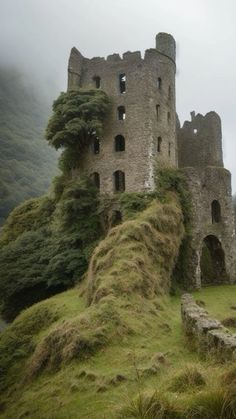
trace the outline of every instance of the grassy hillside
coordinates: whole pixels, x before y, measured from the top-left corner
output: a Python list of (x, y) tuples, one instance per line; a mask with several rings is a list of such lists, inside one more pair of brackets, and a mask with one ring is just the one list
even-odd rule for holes
[[(236, 375), (235, 364), (221, 364), (211, 358), (203, 359), (194, 351), (182, 332), (180, 314), (180, 298), (166, 296), (151, 301), (140, 296), (123, 298), (122, 320), (126, 325), (126, 329), (116, 320), (110, 342), (94, 352), (88, 351), (88, 345), (83, 345), (84, 356), (78, 355), (71, 360), (69, 354), (75, 347), (82, 327), (76, 329), (82, 316), (85, 326), (87, 321), (86, 304), (82, 286), (35, 305), (23, 313), (5, 333), (1, 340), (1, 373), (3, 368), (2, 359), (7, 359), (5, 350), (8, 345), (8, 360), (11, 364), (11, 369), (8, 373), (7, 390), (1, 392), (1, 418), (19, 417), (42, 418), (90, 418), (94, 419), (111, 418), (189, 418), (234, 419), (235, 406), (229, 407), (235, 398)], [(35, 354), (46, 349), (42, 344), (45, 340), (49, 343), (48, 336), (54, 336), (54, 344), (59, 345), (55, 332), (61, 330), (69, 341), (73, 332), (78, 337), (64, 349), (64, 361), (60, 363), (60, 353), (55, 349), (54, 356), (50, 358), (43, 369), (36, 373), (37, 360)], [(227, 307), (227, 301), (236, 299), (236, 286), (222, 286), (203, 290), (194, 295), (205, 302), (207, 309), (211, 312), (213, 301), (219, 299)], [(103, 317), (103, 325), (110, 321), (109, 309)], [(221, 415), (223, 406), (228, 406), (225, 414)], [(232, 312), (228, 305), (228, 316)], [(98, 330), (96, 338), (101, 339)], [(67, 326), (73, 324), (73, 329)]]
[(0, 226), (4, 220), (12, 209), (21, 202), (30, 197), (42, 195), (47, 190), (56, 171), (57, 158), (55, 152), (48, 146), (43, 138), (45, 128), (50, 111), (48, 101), (41, 96), (40, 89), (16, 70), (11, 68), (0, 68)]
[[(155, 197), (145, 209), (121, 224), (111, 229), (106, 237), (98, 246), (93, 253), (86, 278), (79, 288), (61, 295), (62, 299), (47, 301), (22, 314), (1, 336), (1, 360), (0, 364), (1, 376), (1, 388), (7, 395), (8, 390), (15, 387), (15, 377), (18, 376), (21, 383), (21, 389), (24, 383), (33, 382), (49, 372), (54, 372), (69, 364), (79, 361), (83, 362), (97, 356), (114, 344), (118, 344), (122, 340), (140, 334), (149, 323), (154, 321), (162, 309), (163, 299), (170, 287), (170, 279), (178, 254), (178, 250), (184, 233), (183, 216), (178, 198), (173, 192), (166, 195), (166, 202), (162, 204)], [(67, 296), (71, 302), (67, 306)], [(81, 300), (79, 294), (83, 295)]]
[[(20, 417), (41, 418), (103, 418), (222, 419), (235, 419), (236, 374), (235, 364), (228, 363), (220, 364), (217, 359), (207, 355), (204, 359), (195, 351), (192, 342), (188, 341), (182, 331), (180, 315), (180, 297), (169, 295), (172, 272), (178, 256), (179, 247), (184, 234), (184, 219), (178, 195), (172, 191), (167, 193), (161, 201), (154, 195), (122, 195), (125, 218), (122, 223), (110, 229), (105, 237), (94, 250), (87, 273), (81, 283), (74, 288), (35, 305), (23, 312), (0, 336), (0, 418)], [(221, 286), (202, 290), (194, 294), (199, 303), (205, 305), (210, 314), (216, 315), (221, 319), (234, 317), (236, 286)], [(15, 230), (12, 225), (8, 232), (19, 233), (17, 224)], [(23, 221), (19, 228), (25, 228)]]

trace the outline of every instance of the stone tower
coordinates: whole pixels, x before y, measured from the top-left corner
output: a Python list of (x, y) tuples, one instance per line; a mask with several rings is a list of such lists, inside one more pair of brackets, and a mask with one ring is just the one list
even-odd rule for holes
[(106, 121), (103, 138), (96, 138), (86, 149), (79, 163), (79, 172), (92, 176), (96, 185), (102, 193), (141, 191), (148, 191), (154, 188), (153, 168), (156, 161), (167, 166), (178, 167), (185, 173), (191, 197), (193, 212), (192, 217), (191, 234), (188, 238), (187, 278), (182, 278), (185, 286), (195, 288), (205, 284), (216, 284), (224, 282), (235, 282), (236, 277), (235, 266), (236, 249), (235, 242), (235, 230), (231, 191), (231, 175), (223, 166), (221, 123), (219, 116), (213, 111), (204, 116), (191, 112), (191, 121), (186, 121), (182, 127), (176, 122), (175, 83), (176, 66), (175, 61), (176, 50), (174, 37), (165, 33), (159, 33), (156, 37), (156, 47), (146, 50), (143, 59), (140, 52), (125, 52), (121, 58), (118, 54), (109, 55), (106, 59), (98, 57), (87, 59), (75, 48), (71, 50), (68, 69), (68, 91), (80, 87), (88, 89), (95, 88), (105, 90), (111, 101), (111, 111)]
[(177, 166), (176, 135), (175, 78), (176, 67), (175, 60), (175, 40), (170, 34), (160, 33), (156, 36), (156, 48), (146, 50), (143, 59), (140, 52), (125, 52), (121, 58), (118, 54), (109, 55), (106, 59), (98, 57), (90, 59), (83, 57), (76, 47), (72, 49), (69, 61), (68, 74), (68, 89), (71, 90), (77, 87), (88, 88), (100, 88), (105, 91), (111, 100), (112, 106), (111, 112), (106, 122), (103, 138), (95, 140), (85, 152), (80, 163), (80, 171), (93, 176), (95, 182), (100, 189), (101, 193), (111, 193), (117, 191), (144, 191), (153, 189), (153, 166), (155, 158), (172, 166)]
[(204, 285), (235, 282), (236, 276), (235, 268), (236, 252), (234, 216), (232, 203), (231, 186), (231, 173), (223, 167), (221, 123), (220, 117), (214, 112), (209, 112), (205, 116), (191, 112), (191, 121), (185, 121), (182, 127), (178, 126), (177, 130), (178, 146), (178, 158), (179, 166), (183, 171), (187, 180), (192, 203), (192, 216), (191, 235), (188, 245), (191, 249), (187, 270), (190, 278), (187, 285), (195, 288)]

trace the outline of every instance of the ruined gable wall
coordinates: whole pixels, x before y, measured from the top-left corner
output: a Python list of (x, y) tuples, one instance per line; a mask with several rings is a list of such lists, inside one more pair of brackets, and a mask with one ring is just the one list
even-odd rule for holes
[(220, 117), (214, 112), (209, 112), (204, 116), (200, 114), (196, 115), (192, 111), (192, 121), (185, 121), (182, 128), (179, 128), (177, 133), (178, 143), (178, 155), (179, 167), (197, 167), (216, 166), (223, 167), (222, 141), (221, 124)]

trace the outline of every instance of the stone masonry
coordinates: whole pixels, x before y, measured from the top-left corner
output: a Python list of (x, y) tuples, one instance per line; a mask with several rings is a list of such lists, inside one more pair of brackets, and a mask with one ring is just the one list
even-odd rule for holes
[[(181, 168), (186, 177), (193, 209), (192, 213), (191, 236), (188, 240), (191, 248), (191, 257), (186, 261), (190, 278), (185, 286), (195, 288), (205, 285), (227, 282), (232, 283), (236, 282), (236, 259), (235, 230), (231, 191), (231, 175), (223, 166), (221, 123), (219, 116), (214, 112), (210, 112), (204, 116), (191, 111), (191, 121), (185, 121), (182, 128), (176, 116), (175, 91), (175, 81), (176, 65), (175, 61), (176, 49), (174, 38), (170, 34), (160, 33), (156, 36), (156, 47), (145, 51), (143, 59), (139, 51), (124, 53), (122, 57), (118, 54), (112, 54), (105, 58), (97, 57), (90, 59), (84, 57), (76, 48), (72, 48), (69, 60), (68, 73), (68, 90), (79, 88), (96, 88), (104, 90), (111, 100), (111, 111), (105, 122), (104, 138), (94, 140), (86, 149), (79, 163), (79, 170), (75, 175), (82, 173), (92, 176), (101, 193), (148, 191), (154, 189), (154, 164)], [(205, 275), (203, 261), (206, 253), (211, 260), (211, 275)]]
[[(156, 48), (147, 50), (143, 59), (140, 52), (125, 52), (122, 58), (117, 54), (110, 55), (106, 59), (98, 57), (90, 59), (85, 58), (73, 47), (69, 60), (68, 77), (68, 90), (79, 86), (83, 88), (95, 88), (98, 82), (98, 87), (105, 91), (110, 98), (112, 103), (111, 113), (106, 122), (104, 136), (100, 143), (100, 149), (98, 153), (94, 154), (93, 143), (84, 155), (80, 165), (80, 170), (88, 174), (98, 173), (100, 178), (100, 187), (101, 193), (112, 193), (114, 189), (114, 172), (121, 171), (125, 174), (125, 191), (137, 191), (152, 190), (154, 186), (153, 179), (153, 165), (155, 157), (171, 166), (177, 166), (176, 141), (175, 77), (175, 41), (171, 35), (161, 33), (156, 36)], [(115, 138), (121, 134), (125, 140), (125, 149), (121, 151), (115, 151)], [(119, 119), (118, 107), (125, 107), (125, 119)], [(120, 78), (122, 74), (125, 79), (125, 91), (121, 92), (120, 85)], [(161, 143), (158, 150), (158, 138)]]
[[(192, 249), (191, 259), (187, 261), (188, 265), (188, 271), (193, 280), (192, 284), (187, 284), (193, 288), (200, 287), (201, 285), (218, 284), (227, 282), (231, 283), (235, 282), (236, 275), (235, 268), (236, 255), (235, 236), (235, 228), (231, 189), (231, 173), (223, 167), (221, 123), (219, 116), (214, 112), (210, 112), (204, 116), (199, 114), (195, 116), (195, 112), (191, 112), (191, 121), (186, 121), (182, 127), (177, 126), (178, 152), (178, 163), (186, 178), (190, 194), (192, 206), (192, 214), (191, 237), (189, 244)], [(205, 278), (201, 266), (201, 259), (202, 253), (204, 246), (211, 255), (215, 266), (214, 278), (210, 279)]]
[(183, 294), (181, 301), (181, 312), (184, 330), (187, 336), (193, 339), (199, 351), (205, 354), (215, 354), (225, 360), (230, 359), (236, 359), (236, 335), (231, 333), (217, 320), (210, 318), (206, 310), (198, 306), (190, 294)]

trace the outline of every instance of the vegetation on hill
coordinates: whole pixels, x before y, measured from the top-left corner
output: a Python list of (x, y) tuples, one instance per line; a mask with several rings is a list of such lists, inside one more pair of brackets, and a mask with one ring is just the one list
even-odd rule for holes
[[(57, 418), (127, 418), (206, 419), (233, 419), (235, 414), (236, 369), (233, 363), (222, 364), (212, 357), (202, 358), (194, 351), (182, 332), (180, 314), (180, 297), (159, 296), (154, 298), (144, 297), (139, 291), (132, 296), (123, 294), (118, 297), (106, 298), (86, 309), (86, 284), (82, 283), (79, 287), (60, 294), (35, 305), (20, 315), (14, 322), (0, 337), (0, 371), (1, 383), (0, 416), (5, 418), (26, 416), (38, 419), (44, 417)], [(236, 286), (221, 286), (203, 290), (196, 293), (196, 298), (203, 302), (210, 313), (215, 309), (220, 315), (219, 299), (223, 302), (229, 316), (236, 294)]]
[(10, 215), (3, 229), (0, 239), (0, 297), (2, 313), (7, 320), (14, 318), (20, 310), (42, 299), (71, 286), (82, 277), (87, 267), (90, 255), (102, 233), (102, 226), (98, 209), (98, 203), (97, 190), (88, 179), (71, 179), (71, 171), (79, 157), (78, 153), (85, 147), (94, 136), (102, 135), (103, 121), (108, 109), (109, 102), (105, 93), (97, 90), (84, 91), (80, 90), (74, 92), (62, 93), (54, 103), (53, 108), (54, 112), (47, 126), (47, 138), (50, 144), (57, 148), (62, 147), (64, 150), (60, 158), (61, 167), (64, 174), (54, 179), (54, 188), (51, 194), (35, 199), (28, 200), (16, 208)]
[[(99, 216), (97, 190), (88, 180), (72, 181), (68, 179), (64, 186), (60, 184), (61, 188), (60, 193), (53, 197), (45, 196), (27, 201), (15, 209), (8, 218), (3, 230), (0, 240), (0, 298), (2, 305), (2, 313), (6, 319), (11, 320), (24, 308), (53, 294), (74, 285), (83, 275), (87, 267), (90, 255), (102, 233), (102, 229)], [(60, 183), (64, 180), (60, 177)]]
[(31, 197), (35, 197), (43, 194), (47, 190), (56, 171), (56, 163), (57, 157), (55, 151), (49, 148), (43, 137), (46, 123), (49, 112), (49, 107), (47, 101), (40, 95), (40, 91), (36, 88), (15, 69), (1, 67), (0, 70), (0, 225), (2, 224), (9, 213), (13, 208), (21, 202)]
[[(188, 227), (191, 211), (182, 175), (175, 169), (163, 169), (156, 172), (156, 190), (151, 193), (125, 193), (102, 198), (90, 180), (71, 178), (71, 168), (75, 167), (73, 152), (78, 156), (90, 139), (101, 135), (103, 119), (108, 108), (107, 98), (100, 92), (92, 91), (83, 103), (85, 92), (77, 92), (61, 95), (54, 105), (54, 114), (48, 125), (47, 136), (52, 145), (64, 148), (61, 164), (63, 175), (55, 179), (52, 194), (27, 201), (15, 209), (6, 222), (0, 240), (0, 298), (3, 312), (7, 318), (12, 318), (23, 308), (51, 294), (76, 285), (73, 289), (36, 304), (21, 313), (0, 336), (0, 417), (67, 418), (93, 418), (232, 419), (236, 417), (236, 378), (235, 365), (221, 365), (207, 354), (203, 360), (194, 350), (194, 345), (182, 334), (179, 296), (169, 297), (173, 276), (186, 275), (183, 266), (184, 253), (181, 244), (189, 233)], [(211, 294), (225, 299), (224, 318), (232, 321), (236, 286), (211, 288)], [(199, 302), (215, 313), (216, 307), (208, 292), (202, 291), (198, 295)], [(114, 214), (117, 207), (122, 212), (122, 219), (117, 220)], [(104, 112), (97, 113), (99, 100), (104, 103)], [(77, 113), (80, 99), (84, 116)]]
[[(80, 313), (74, 313), (72, 317), (65, 318), (63, 303), (60, 307), (52, 303), (49, 308), (47, 301), (41, 306), (34, 305), (30, 311), (22, 314), (24, 318), (23, 322), (18, 320), (3, 334), (1, 350), (1, 364), (2, 389), (12, 385), (16, 372), (22, 374), (23, 380), (33, 380), (45, 370), (56, 370), (72, 360), (83, 360), (88, 359), (121, 338), (137, 333), (139, 329), (140, 306), (143, 314), (151, 312), (154, 317), (161, 304), (160, 300), (168, 291), (170, 287), (170, 279), (178, 254), (179, 247), (184, 233), (183, 216), (178, 197), (174, 192), (170, 192), (166, 195), (164, 204), (152, 197), (151, 201), (143, 211), (138, 211), (122, 223), (112, 228), (104, 239), (95, 250), (91, 259), (87, 275), (79, 289), (73, 291), (79, 300), (79, 292), (83, 293), (84, 306), (89, 301), (89, 306)], [(14, 362), (16, 346), (20, 358)], [(134, 203), (133, 195), (130, 202)], [(41, 337), (36, 337), (39, 332)]]

